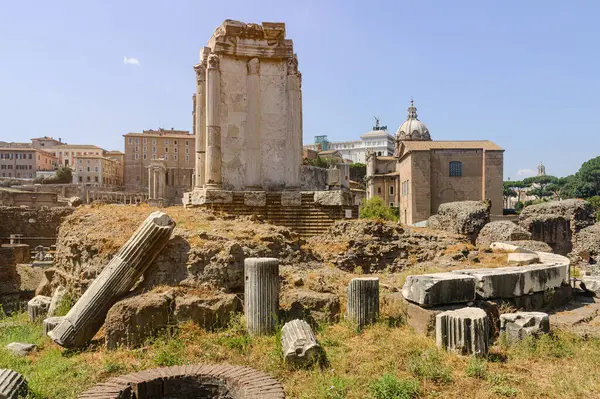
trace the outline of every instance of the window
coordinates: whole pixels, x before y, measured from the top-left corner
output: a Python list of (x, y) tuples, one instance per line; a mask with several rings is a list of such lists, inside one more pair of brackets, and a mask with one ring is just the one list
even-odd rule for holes
[(185, 152), (187, 155), (189, 153), (189, 149), (190, 148), (186, 147)]
[(174, 140), (173, 143), (175, 145), (177, 145), (177, 140)]
[(189, 146), (189, 140), (185, 140), (185, 145), (188, 146)]
[(462, 163), (458, 161), (451, 161), (449, 164), (449, 176), (452, 177), (458, 177), (462, 176)]
[(168, 161), (168, 154), (165, 154), (164, 157), (164, 159)]
[(147, 138), (143, 138), (143, 144), (146, 144), (147, 142)]
[(32, 158), (32, 153), (31, 155), (30, 153), (28, 158), (31, 160)]
[(378, 151), (377, 154), (379, 156), (381, 156), (381, 151)]
[(145, 152), (143, 155), (143, 159), (146, 160), (147, 159), (147, 155)]
[(152, 150), (153, 153), (156, 153), (156, 147), (153, 147)]
[(138, 160), (139, 158), (139, 153), (136, 153), (135, 156), (135, 160)]
[(152, 140), (152, 144), (155, 145), (156, 143), (156, 139), (155, 138)]
[(389, 205), (389, 207), (394, 207), (395, 206), (394, 202), (390, 202)]
[(174, 149), (174, 153), (177, 153), (178, 152), (178, 148), (176, 146)]
[(95, 172), (98, 172), (98, 167), (95, 167)]
[(136, 136), (135, 140), (135, 144), (138, 144), (139, 142), (139, 140)]
[(394, 186), (390, 186), (389, 189), (389, 193), (390, 195), (394, 195)]
[(169, 152), (169, 148), (167, 147), (165, 147), (165, 153), (168, 153)]
[(164, 140), (164, 144), (168, 146), (169, 145), (169, 141), (170, 140), (166, 139)]
[(176, 162), (178, 160), (178, 156), (176, 153), (173, 157), (173, 158)]
[(186, 155), (185, 158), (186, 161), (189, 161), (189, 155)]
[(89, 165), (87, 168), (87, 172), (90, 172), (90, 168)]
[(147, 146), (143, 146), (143, 152), (146, 153), (147, 151)]
[(129, 136), (128, 143), (131, 144), (133, 143), (133, 139), (130, 137)]
[(87, 182), (90, 182), (90, 176), (87, 176), (87, 180), (86, 178)]
[(135, 146), (135, 152), (139, 152), (139, 147), (137, 146)]
[(381, 187), (378, 187), (378, 194), (381, 194)]
[(95, 182), (98, 183), (99, 179), (98, 181), (98, 176), (95, 176)]

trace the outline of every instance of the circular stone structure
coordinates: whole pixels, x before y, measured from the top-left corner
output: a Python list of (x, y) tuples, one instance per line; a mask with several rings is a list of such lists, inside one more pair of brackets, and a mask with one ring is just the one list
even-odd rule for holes
[(107, 382), (99, 384), (77, 397), (81, 399), (194, 399), (200, 398), (205, 399), (285, 399), (285, 394), (282, 386), (278, 381), (263, 373), (251, 368), (238, 366), (220, 365), (186, 365), (146, 370), (118, 377), (111, 378)]

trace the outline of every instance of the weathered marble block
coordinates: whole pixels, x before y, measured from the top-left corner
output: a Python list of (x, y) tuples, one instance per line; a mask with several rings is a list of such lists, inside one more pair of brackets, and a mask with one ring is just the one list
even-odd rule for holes
[(488, 354), (490, 332), (489, 331), (489, 320), (485, 310), (470, 307), (441, 313), (436, 316), (436, 343), (438, 347), (459, 353), (465, 355), (473, 354), (479, 356), (484, 356)]
[(535, 253), (509, 253), (508, 256), (508, 265), (521, 266), (526, 265), (530, 265), (540, 263), (540, 257)]
[(43, 326), (44, 334), (46, 335), (56, 327), (64, 318), (63, 316), (52, 316), (54, 317), (49, 317), (43, 320)]
[(585, 286), (585, 289), (589, 291), (594, 293), (595, 296), (600, 296), (600, 276), (585, 276), (580, 279), (581, 283)]
[(59, 286), (54, 292), (52, 296), (47, 315), (49, 317), (55, 316), (55, 314), (61, 302), (67, 293), (67, 290), (64, 288)]
[(51, 298), (46, 296), (38, 295), (29, 301), (27, 305), (27, 310), (29, 317), (30, 321), (35, 321), (46, 316), (51, 303)]
[(317, 361), (322, 352), (320, 345), (318, 344), (311, 328), (305, 321), (296, 319), (289, 322), (284, 325), (282, 329), (282, 344), (284, 360), (288, 365), (300, 367), (304, 367), (309, 366)]
[(408, 276), (403, 286), (402, 291), (403, 296), (408, 300), (423, 306), (430, 306), (473, 301), (475, 298), (475, 284), (476, 280), (473, 276), (456, 273), (436, 273), (434, 274), (429, 274)]
[(514, 342), (532, 335), (535, 336), (546, 333), (549, 333), (550, 329), (549, 315), (542, 312), (515, 312), (517, 313), (503, 314), (500, 317), (500, 325), (501, 333), (504, 333), (509, 342)]
[(14, 354), (14, 355), (19, 356), (26, 356), (37, 349), (37, 346), (34, 344), (15, 342), (14, 342), (7, 344), (6, 349)]
[(27, 383), (25, 378), (20, 374), (12, 370), (6, 369), (0, 369), (0, 399), (16, 399), (23, 396), (27, 395)]

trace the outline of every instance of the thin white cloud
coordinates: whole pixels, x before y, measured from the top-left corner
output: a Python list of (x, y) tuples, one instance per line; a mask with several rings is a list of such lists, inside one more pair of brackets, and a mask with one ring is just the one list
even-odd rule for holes
[(140, 66), (140, 64), (139, 60), (133, 57), (130, 57), (124, 56), (123, 63), (126, 64)]
[(536, 175), (537, 173), (537, 171), (532, 169), (519, 169), (517, 172), (517, 176), (522, 177), (531, 177)]

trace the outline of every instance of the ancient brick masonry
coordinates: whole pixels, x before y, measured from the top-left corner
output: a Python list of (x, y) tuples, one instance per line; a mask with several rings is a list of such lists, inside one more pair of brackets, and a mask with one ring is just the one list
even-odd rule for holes
[(152, 213), (141, 225), (94, 281), (57, 327), (48, 334), (58, 344), (65, 347), (81, 347), (90, 341), (102, 325), (109, 309), (120, 297), (127, 293), (166, 244), (176, 223), (164, 213), (158, 211)]
[(7, 247), (0, 247), (0, 296), (7, 294), (12, 294), (19, 291), (20, 283), (20, 275), (17, 273), (13, 248)]
[(169, 397), (209, 397), (228, 399), (285, 399), (285, 394), (282, 386), (278, 381), (259, 371), (246, 367), (223, 365), (188, 365), (148, 370), (113, 378), (104, 383), (99, 384), (88, 391), (80, 395), (78, 399), (117, 399), (130, 398), (145, 399)]

